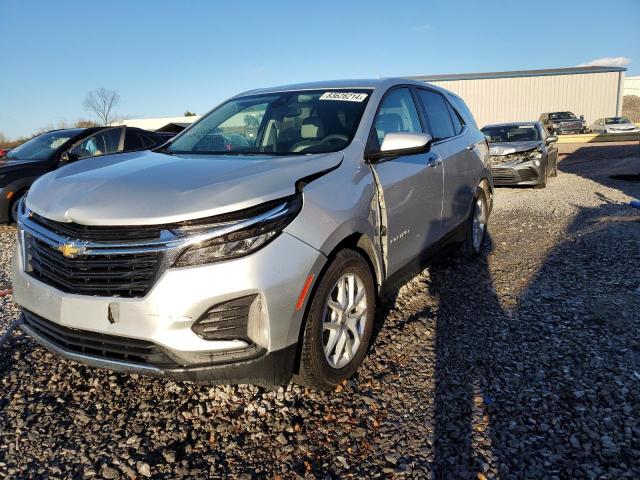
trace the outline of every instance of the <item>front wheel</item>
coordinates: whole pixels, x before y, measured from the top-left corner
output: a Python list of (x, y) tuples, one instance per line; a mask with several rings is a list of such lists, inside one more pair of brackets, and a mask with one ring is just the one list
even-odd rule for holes
[(296, 383), (309, 387), (325, 390), (330, 389), (354, 374), (366, 355), (373, 329), (376, 296), (373, 277), (368, 264), (362, 255), (352, 249), (346, 249), (337, 253), (320, 279), (310, 306), (305, 323), (298, 372), (293, 378)]
[(26, 195), (26, 193), (22, 193), (18, 195), (13, 199), (13, 200), (10, 207), (10, 219), (12, 222), (17, 224), (18, 214), (18, 207), (22, 198)]
[(540, 183), (533, 188), (539, 189), (543, 189), (546, 188), (548, 180), (549, 174), (549, 170), (548, 159), (547, 162), (545, 166), (545, 168), (542, 174), (542, 178), (540, 179)]
[(482, 188), (478, 188), (467, 224), (466, 229), (466, 234), (465, 239), (461, 247), (461, 253), (464, 258), (471, 258), (479, 256), (481, 252), (483, 242), (486, 234), (486, 230), (489, 214), (487, 194)]

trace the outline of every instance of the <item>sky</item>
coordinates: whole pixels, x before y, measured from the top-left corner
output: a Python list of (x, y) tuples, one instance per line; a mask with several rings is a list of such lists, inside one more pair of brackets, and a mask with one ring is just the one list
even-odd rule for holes
[(640, 75), (640, 0), (520, 1), (505, 0), (327, 1), (304, 2), (287, 0), (273, 1), (142, 0), (76, 1), (0, 0), (0, 132), (11, 138), (31, 134), (39, 129), (92, 116), (81, 105), (88, 92), (100, 86), (118, 91), (121, 99), (115, 111), (124, 118), (181, 116), (187, 109), (201, 115), (232, 95), (250, 89), (305, 81), (568, 67), (592, 63), (611, 63), (629, 68), (626, 75)]

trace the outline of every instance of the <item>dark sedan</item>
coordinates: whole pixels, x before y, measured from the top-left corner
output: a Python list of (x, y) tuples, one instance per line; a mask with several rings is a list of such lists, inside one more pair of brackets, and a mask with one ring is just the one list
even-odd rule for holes
[(132, 127), (118, 126), (120, 127), (100, 127), (53, 130), (39, 135), (6, 153), (0, 160), (0, 222), (5, 223), (15, 219), (15, 209), (19, 199), (23, 196), (38, 177), (68, 163), (107, 154), (150, 149), (165, 143), (166, 139), (155, 133)]
[(485, 126), (482, 130), (490, 144), (490, 162), (495, 185), (526, 185), (544, 188), (549, 177), (557, 176), (558, 149), (556, 145), (557, 137), (548, 134), (540, 122), (516, 122), (512, 123), (498, 124)]

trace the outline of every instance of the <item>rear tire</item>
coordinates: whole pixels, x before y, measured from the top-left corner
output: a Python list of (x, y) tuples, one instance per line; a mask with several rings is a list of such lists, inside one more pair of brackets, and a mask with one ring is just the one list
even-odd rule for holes
[(460, 253), (463, 258), (474, 258), (480, 255), (486, 234), (486, 229), (490, 212), (487, 198), (487, 194), (483, 188), (479, 187), (474, 198), (473, 205), (466, 226), (465, 239), (460, 248)]
[(318, 282), (305, 322), (298, 371), (293, 377), (294, 382), (307, 387), (323, 390), (329, 390), (354, 374), (366, 355), (373, 330), (376, 298), (374, 280), (369, 265), (362, 255), (354, 250), (345, 249), (338, 252)]

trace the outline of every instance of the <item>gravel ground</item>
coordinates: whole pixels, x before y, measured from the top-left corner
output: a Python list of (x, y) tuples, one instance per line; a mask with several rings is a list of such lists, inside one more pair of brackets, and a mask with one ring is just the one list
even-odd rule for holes
[[(510, 188), (497, 190), (485, 256), (478, 261), (457, 260), (439, 264), (419, 274), (380, 310), (379, 329), (370, 353), (356, 377), (329, 393), (319, 393), (292, 386), (271, 391), (251, 386), (213, 388), (91, 369), (53, 356), (20, 332), (14, 332), (0, 350), (0, 477), (207, 478), (215, 477), (326, 478), (348, 477), (469, 478), (640, 478), (640, 213), (623, 204), (640, 195), (640, 183), (610, 180), (610, 172), (640, 173), (638, 145), (565, 146), (559, 174), (545, 190)], [(7, 287), (13, 231), (7, 228), (0, 230), (0, 289)], [(8, 297), (0, 298), (0, 330), (16, 317), (17, 310)]]

